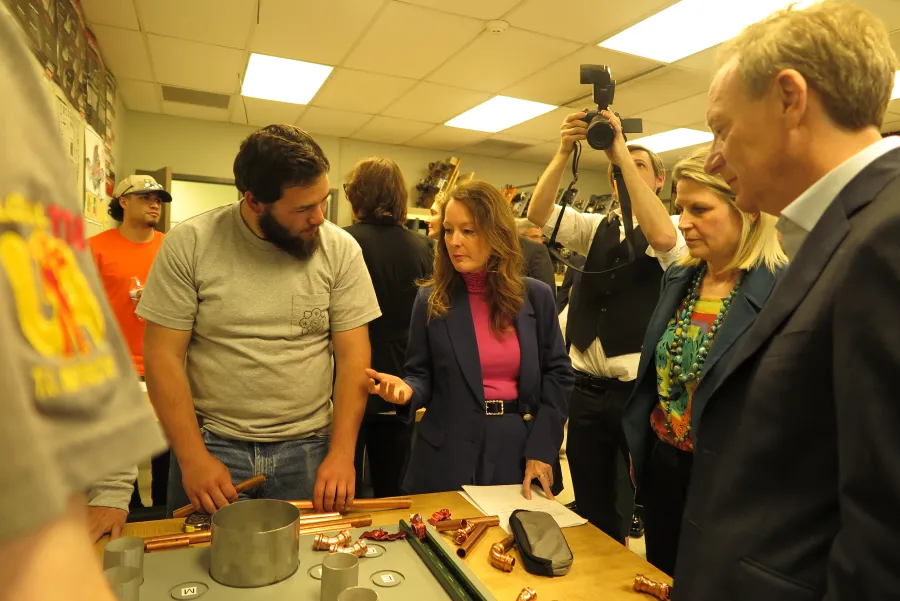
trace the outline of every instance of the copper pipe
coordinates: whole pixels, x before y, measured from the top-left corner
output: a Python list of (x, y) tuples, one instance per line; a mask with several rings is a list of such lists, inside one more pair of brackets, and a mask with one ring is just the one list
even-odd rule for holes
[(486, 523), (490, 526), (499, 526), (499, 516), (482, 516), (480, 517), (476, 517), (453, 520), (445, 520), (437, 523), (434, 527), (438, 532), (446, 532), (461, 529), (463, 520), (469, 523)]
[[(349, 511), (360, 509), (405, 509), (411, 507), (412, 503), (411, 497), (406, 496), (404, 497), (392, 497), (376, 499), (354, 499), (352, 504), (344, 510)], [(314, 508), (312, 501), (306, 500), (287, 501), (301, 510), (312, 509)]]
[(328, 549), (329, 553), (343, 553), (355, 555), (357, 557), (363, 557), (367, 554), (368, 548), (366, 541), (361, 539), (359, 540), (351, 546), (345, 546), (342, 544), (338, 545), (338, 544), (333, 545)]
[(672, 587), (666, 583), (654, 581), (641, 574), (637, 574), (634, 581), (633, 587), (635, 591), (648, 594), (661, 601), (668, 601), (670, 597)]
[(526, 587), (521, 592), (515, 601), (537, 601), (538, 597), (537, 593), (534, 589)]
[(337, 545), (344, 546), (353, 539), (349, 530), (342, 530), (337, 536), (327, 536), (324, 534), (319, 534), (315, 535), (313, 543), (313, 550), (317, 550), (322, 551), (329, 550), (332, 545)]
[(157, 546), (160, 544), (169, 543), (175, 541), (187, 540), (189, 545), (211, 542), (211, 531), (206, 530), (189, 533), (182, 533), (150, 537), (144, 538), (145, 550), (149, 551), (151, 547)]
[[(239, 493), (254, 489), (263, 484), (267, 480), (263, 474), (258, 474), (247, 480), (241, 482), (235, 485), (236, 493)], [(195, 511), (194, 506), (190, 504), (177, 509), (173, 513), (173, 518), (183, 518), (188, 516)]]
[(366, 527), (371, 525), (372, 519), (370, 515), (365, 515), (336, 522), (313, 524), (306, 526), (301, 525), (298, 529), (299, 535), (302, 536), (341, 531), (347, 529)]
[(166, 551), (175, 549), (186, 548), (190, 547), (190, 540), (186, 537), (180, 537), (167, 540), (151, 541), (145, 543), (145, 552), (149, 553), (161, 551)]
[(342, 520), (346, 519), (339, 513), (333, 512), (335, 513), (309, 514), (301, 515), (298, 520), (298, 525), (306, 525), (325, 522)]
[(461, 545), (471, 536), (478, 524), (477, 522), (473, 522), (463, 519), (461, 522), (461, 527), (456, 532), (454, 536), (454, 540), (457, 545)]
[(489, 563), (494, 567), (505, 572), (512, 572), (515, 565), (515, 558), (507, 553), (515, 546), (515, 537), (511, 535), (506, 538), (492, 545), (489, 554)]
[(457, 550), (457, 556), (464, 559), (475, 546), (484, 536), (490, 527), (484, 523), (477, 524), (471, 534), (461, 545)]

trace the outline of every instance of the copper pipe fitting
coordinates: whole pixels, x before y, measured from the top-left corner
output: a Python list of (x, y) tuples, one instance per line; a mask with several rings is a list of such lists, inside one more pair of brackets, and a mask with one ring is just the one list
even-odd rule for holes
[(633, 587), (635, 591), (648, 594), (661, 601), (669, 601), (672, 587), (668, 584), (652, 580), (641, 574), (637, 574), (634, 581)]
[(457, 545), (462, 545), (471, 535), (479, 524), (476, 522), (471, 522), (465, 519), (461, 520), (461, 527), (456, 532), (454, 536), (454, 540)]
[(308, 524), (322, 522), (341, 520), (345, 519), (340, 513), (335, 512), (331, 513), (313, 513), (301, 515), (298, 520), (298, 524)]
[(328, 549), (329, 553), (343, 553), (355, 555), (357, 557), (363, 557), (367, 554), (368, 548), (366, 541), (362, 539), (350, 546), (345, 546), (342, 544), (334, 544)]
[(534, 589), (526, 587), (520, 593), (516, 600), (517, 601), (537, 601), (538, 597), (537, 593)]
[(492, 545), (489, 554), (489, 561), (492, 566), (504, 572), (511, 572), (515, 565), (515, 558), (507, 553), (515, 546), (515, 537), (511, 535), (506, 538)]
[(464, 559), (484, 536), (490, 527), (484, 523), (476, 524), (473, 531), (457, 550), (457, 556)]
[(313, 543), (313, 550), (325, 551), (330, 549), (333, 545), (344, 546), (353, 539), (349, 530), (344, 530), (335, 536), (327, 536), (323, 534), (319, 534), (315, 535)]
[(186, 537), (179, 537), (177, 538), (172, 538), (167, 540), (145, 541), (145, 552), (149, 553), (163, 551), (186, 548), (190, 547), (190, 540)]
[[(360, 509), (405, 509), (411, 507), (412, 503), (411, 497), (406, 496), (404, 497), (392, 497), (376, 499), (354, 499), (352, 505), (346, 508), (345, 511), (352, 511)], [(287, 501), (299, 509), (304, 510), (313, 509), (313, 505), (312, 501), (304, 500), (296, 500), (292, 501)]]
[(476, 517), (453, 520), (445, 520), (437, 523), (434, 527), (438, 532), (446, 532), (461, 529), (463, 521), (470, 523), (486, 523), (490, 526), (499, 526), (499, 516), (482, 516), (480, 517)]
[[(266, 477), (262, 474), (257, 474), (257, 475), (247, 480), (241, 482), (235, 485), (236, 492), (239, 493), (256, 488), (266, 482)], [(173, 512), (173, 518), (183, 518), (188, 516), (195, 511), (193, 505), (189, 504), (178, 509)]]
[[(186, 546), (203, 543), (207, 543), (211, 541), (211, 532), (210, 530), (196, 532), (154, 536), (155, 537), (148, 537), (144, 539), (145, 551), (149, 552), (153, 551), (166, 550), (170, 548), (180, 548), (180, 544), (182, 540), (187, 540)], [(166, 545), (179, 543), (175, 546), (168, 546)]]

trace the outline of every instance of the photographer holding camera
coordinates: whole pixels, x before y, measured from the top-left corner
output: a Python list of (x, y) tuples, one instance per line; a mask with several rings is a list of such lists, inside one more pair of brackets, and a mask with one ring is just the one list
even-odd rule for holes
[[(570, 356), (577, 375), (570, 405), (567, 449), (578, 513), (613, 538), (624, 543), (633, 519), (634, 501), (621, 420), (637, 371), (642, 341), (657, 300), (664, 270), (687, 252), (685, 242), (676, 226), (677, 218), (670, 216), (657, 195), (666, 181), (662, 159), (644, 147), (626, 146), (620, 119), (607, 109), (594, 113), (581, 112), (568, 115), (561, 127), (561, 142), (559, 150), (539, 180), (528, 210), (528, 220), (542, 227), (548, 238), (552, 234), (561, 210), (553, 202), (567, 164), (578, 142), (589, 139), (587, 118), (593, 121), (590, 145), (603, 148), (611, 163), (609, 173), (612, 192), (618, 196), (613, 176), (613, 164), (621, 168), (621, 177), (630, 198), (634, 228), (627, 240), (621, 211), (611, 211), (609, 215), (587, 214), (566, 208), (555, 237), (567, 249), (587, 256), (580, 284), (571, 297), (566, 333), (571, 343)], [(611, 89), (599, 107), (604, 109), (612, 97)], [(599, 90), (595, 83), (595, 100)]]

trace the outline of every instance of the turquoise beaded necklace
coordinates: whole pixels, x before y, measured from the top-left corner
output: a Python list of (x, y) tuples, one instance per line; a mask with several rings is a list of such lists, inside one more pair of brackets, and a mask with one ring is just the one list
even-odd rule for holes
[(699, 380), (701, 374), (711, 346), (741, 286), (745, 272), (740, 275), (730, 294), (722, 300), (722, 305), (711, 328), (707, 335), (707, 340), (698, 348), (697, 355), (689, 366), (684, 365), (685, 358), (683, 354), (688, 337), (688, 331), (697, 302), (700, 297), (700, 291), (703, 279), (707, 271), (707, 266), (704, 262), (698, 269), (689, 289), (686, 298), (679, 309), (674, 339), (668, 347), (671, 359), (669, 367), (669, 386), (667, 390), (667, 398), (672, 399), (674, 395), (678, 396), (687, 383)]

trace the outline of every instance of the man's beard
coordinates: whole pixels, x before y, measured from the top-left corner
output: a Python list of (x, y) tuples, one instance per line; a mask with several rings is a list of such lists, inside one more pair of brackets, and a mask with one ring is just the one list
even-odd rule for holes
[(301, 236), (292, 235), (289, 230), (280, 224), (272, 213), (270, 207), (266, 207), (258, 218), (258, 224), (261, 232), (267, 241), (298, 259), (303, 260), (309, 259), (318, 249), (319, 241), (318, 231), (312, 239), (306, 239)]

